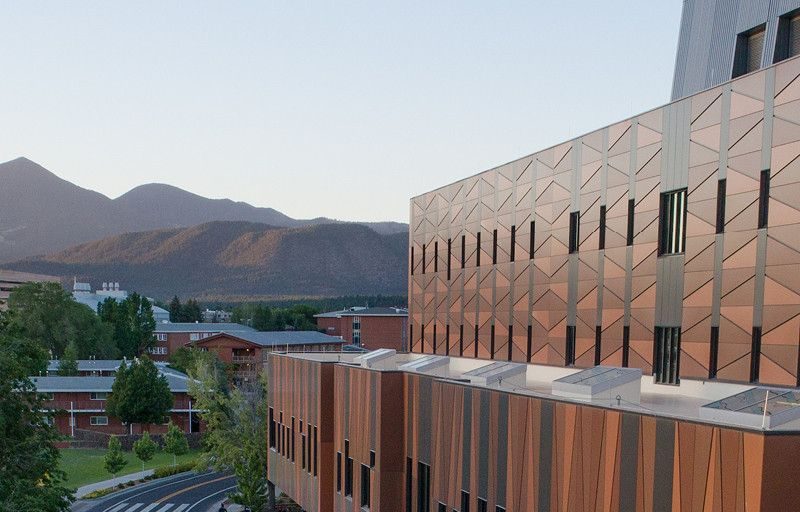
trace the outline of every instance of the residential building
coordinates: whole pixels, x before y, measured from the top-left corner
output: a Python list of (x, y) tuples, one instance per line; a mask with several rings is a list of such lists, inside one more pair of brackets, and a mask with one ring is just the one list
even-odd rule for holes
[[(125, 300), (129, 295), (127, 291), (121, 290), (119, 282), (103, 282), (101, 288), (92, 292), (91, 284), (78, 281), (74, 278), (73, 289), (73, 297), (76, 301), (89, 307), (92, 311), (97, 312), (99, 304), (110, 298), (114, 299), (119, 302)], [(169, 313), (168, 311), (153, 304), (152, 307), (154, 319), (157, 324), (165, 323), (169, 323)], [(148, 298), (152, 304), (154, 299)]]
[(0, 310), (5, 307), (12, 290), (20, 285), (32, 282), (45, 282), (60, 283), (60, 278), (53, 276), (8, 270), (0, 269)]
[[(91, 359), (87, 360), (77, 360), (78, 376), (89, 376), (106, 377), (115, 375), (122, 361), (120, 360), (104, 360)], [(60, 363), (60, 360), (50, 360), (48, 366), (46, 376), (54, 376), (58, 375)]]
[(342, 310), (323, 313), (315, 315), (317, 326), (327, 334), (340, 337), (348, 343), (369, 349), (392, 348), (400, 351), (408, 349), (405, 344), (407, 338), (408, 310), (404, 308), (392, 307), (353, 307)]
[(207, 309), (202, 312), (202, 318), (203, 322), (210, 323), (218, 322), (219, 323), (227, 323), (231, 322), (232, 317), (232, 313), (228, 311), (220, 310), (213, 310)]
[(244, 325), (233, 323), (163, 323), (157, 324), (154, 333), (156, 340), (154, 346), (148, 351), (153, 360), (165, 361), (177, 350), (190, 344), (223, 332), (233, 332), (237, 331), (248, 332), (256, 332), (253, 328)]
[(327, 335), (316, 331), (270, 331), (266, 332), (250, 331), (225, 331), (202, 339), (192, 343), (196, 347), (216, 353), (220, 360), (233, 365), (234, 378), (239, 381), (253, 380), (264, 367), (267, 353), (275, 351), (319, 352), (340, 351), (344, 342), (341, 338)]
[[(74, 437), (79, 430), (112, 434), (141, 433), (143, 425), (125, 425), (117, 418), (106, 413), (106, 402), (112, 391), (112, 387), (115, 379), (113, 375), (121, 362), (78, 361), (80, 376), (71, 377), (50, 375), (31, 378), (38, 392), (46, 395), (45, 408), (56, 411), (54, 424), (62, 435)], [(188, 392), (188, 376), (163, 365), (158, 365), (160, 373), (166, 377), (174, 402), (167, 419), (187, 433), (200, 431), (201, 423)], [(166, 432), (167, 421), (162, 425), (147, 425), (147, 430), (153, 434)], [(101, 373), (103, 376), (95, 376), (94, 372)], [(50, 369), (55, 365), (51, 360)]]
[[(794, 1), (686, 0), (675, 77), (676, 101), (411, 199), (408, 354), (382, 348), (363, 355), (278, 353), (268, 355), (269, 399), (268, 479), (309, 511), (519, 511), (800, 510), (794, 475), (800, 471), (800, 291), (800, 57), (784, 57), (792, 38)], [(726, 74), (688, 72), (712, 65), (723, 47), (730, 48)], [(762, 13), (765, 33), (761, 44), (747, 26)]]

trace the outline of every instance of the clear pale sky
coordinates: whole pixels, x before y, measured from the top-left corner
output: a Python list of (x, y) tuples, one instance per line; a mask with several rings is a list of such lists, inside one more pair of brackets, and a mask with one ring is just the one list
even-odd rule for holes
[(495, 2), (179, 2), (149, 2), (16, 2), (4, 4), (0, 33), (0, 162), (24, 155), (75, 184), (115, 197), (142, 183), (165, 182), (208, 197), (224, 197), (275, 208), (297, 219), (324, 216), (352, 220), (408, 220), (410, 197), (668, 102), (679, 28), (681, 1), (595, 0)]

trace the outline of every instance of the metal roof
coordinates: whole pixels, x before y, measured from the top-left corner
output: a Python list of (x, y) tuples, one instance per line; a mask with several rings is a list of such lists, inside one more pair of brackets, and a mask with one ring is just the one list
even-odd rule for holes
[[(220, 334), (230, 336), (250, 342), (262, 346), (277, 347), (286, 346), (334, 344), (340, 344), (347, 343), (342, 338), (328, 335), (315, 331), (268, 331), (264, 332), (254, 331), (225, 331)], [(195, 343), (202, 343), (214, 339), (213, 336)]]
[(315, 315), (315, 318), (328, 318), (349, 317), (356, 316), (360, 317), (369, 316), (387, 316), (408, 317), (408, 309), (391, 307), (354, 307), (343, 310), (328, 312)]
[[(37, 391), (45, 393), (68, 392), (111, 392), (115, 377), (82, 376), (42, 376), (30, 378), (37, 388)], [(188, 392), (188, 383), (189, 377), (183, 373), (170, 369), (159, 367), (159, 372), (166, 377), (171, 392), (175, 393), (184, 392)]]
[(203, 332), (212, 332), (217, 333), (225, 331), (257, 332), (253, 328), (237, 323), (190, 323), (162, 323), (156, 325), (154, 332), (159, 333), (180, 333)]
[[(122, 360), (77, 360), (78, 371), (113, 371), (117, 370)], [(60, 362), (60, 360), (50, 360), (48, 364), (48, 372), (53, 372), (58, 371)]]

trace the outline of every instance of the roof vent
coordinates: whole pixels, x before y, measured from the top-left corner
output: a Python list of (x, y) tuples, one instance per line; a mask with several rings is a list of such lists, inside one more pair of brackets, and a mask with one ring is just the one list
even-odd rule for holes
[(515, 386), (522, 387), (526, 385), (526, 379), (527, 365), (518, 363), (500, 362), (496, 362), (472, 370), (463, 374), (472, 384), (488, 386), (496, 384), (501, 385), (505, 383)]
[(399, 370), (422, 373), (438, 376), (444, 376), (446, 375), (449, 363), (449, 358), (444, 356), (434, 355), (428, 355), (410, 361), (398, 366)]
[(580, 371), (553, 381), (552, 386), (552, 394), (559, 396), (591, 400), (607, 399), (639, 404), (640, 400), (641, 379), (642, 373), (641, 369), (603, 366), (598, 366)]
[(364, 368), (379, 369), (384, 370), (395, 369), (396, 365), (394, 361), (394, 356), (396, 356), (396, 350), (392, 349), (378, 349), (359, 356), (355, 358), (355, 362), (360, 364)]
[(800, 390), (772, 389), (761, 387), (755, 387), (742, 392), (705, 405), (700, 407), (700, 418), (724, 423), (741, 424), (756, 428), (771, 429), (800, 418)]

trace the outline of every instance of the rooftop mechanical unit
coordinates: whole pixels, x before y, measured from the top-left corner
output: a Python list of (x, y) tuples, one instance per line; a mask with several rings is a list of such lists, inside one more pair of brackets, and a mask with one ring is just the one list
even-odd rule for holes
[(396, 350), (392, 349), (379, 349), (364, 354), (356, 358), (355, 362), (359, 363), (363, 368), (367, 368), (385, 370), (392, 370), (396, 368), (396, 364), (394, 358), (396, 355)]
[(462, 377), (468, 379), (473, 384), (486, 386), (506, 384), (519, 387), (524, 387), (526, 383), (526, 379), (527, 365), (518, 363), (502, 362), (496, 362), (465, 372)]
[(443, 377), (447, 374), (449, 363), (449, 358), (445, 356), (433, 355), (428, 355), (420, 358), (415, 359), (398, 366), (399, 370), (422, 373)]
[(800, 390), (773, 389), (762, 387), (756, 387), (705, 405), (700, 407), (700, 418), (720, 422), (746, 425), (757, 428), (771, 429), (800, 418)]
[(642, 373), (641, 369), (603, 366), (596, 366), (553, 381), (552, 386), (552, 393), (557, 396), (591, 400), (601, 400), (606, 399), (638, 404), (640, 403), (641, 382)]

